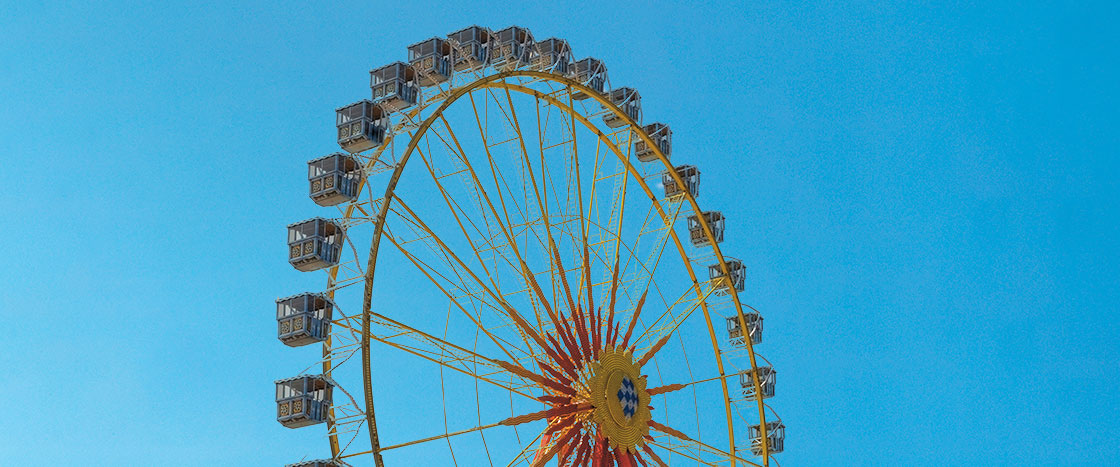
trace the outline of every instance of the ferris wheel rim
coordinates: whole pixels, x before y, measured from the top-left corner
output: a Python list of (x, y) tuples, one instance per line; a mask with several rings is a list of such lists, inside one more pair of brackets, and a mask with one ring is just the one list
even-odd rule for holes
[[(401, 155), (388, 181), (379, 211), (374, 221), (374, 230), (365, 270), (362, 316), (362, 361), (366, 421), (375, 462), (381, 466), (372, 396), (372, 374), (370, 364), (370, 317), (374, 276), (381, 239), (394, 192), (407, 163), (432, 124), (441, 117), (446, 109), (463, 97), (478, 89), (503, 89), (546, 100), (568, 114), (597, 136), (625, 166), (628, 174), (633, 177), (655, 204), (657, 200), (634, 166), (594, 123), (572, 106), (534, 89), (517, 84), (507, 82), (507, 78), (528, 77), (569, 87), (569, 94), (581, 90), (617, 117), (652, 149), (658, 160), (678, 184), (683, 182), (658, 146), (629, 115), (597, 91), (576, 80), (551, 73), (526, 70), (513, 70), (483, 76), (462, 86), (452, 89), (437, 100), (421, 104), (404, 114), (411, 121), (438, 102), (437, 108), (418, 125)], [(719, 370), (728, 424), (729, 452), (732, 465), (738, 461), (754, 464), (736, 455), (735, 436), (732, 424), (732, 411), (726, 379), (730, 377), (723, 368), (723, 357), (704, 296), (699, 298)], [(729, 270), (726, 260), (714, 236), (711, 228), (704, 216), (698, 216), (712, 254), (725, 273)], [(768, 465), (769, 460), (766, 413), (767, 404), (757, 397), (760, 421), (763, 465)], [(692, 282), (692, 288), (701, 293), (699, 281), (677, 233), (673, 231), (668, 235), (673, 239)], [(743, 307), (736, 290), (730, 293), (740, 323), (745, 323)], [(393, 131), (380, 146), (370, 152), (376, 155), (372, 162), (391, 144), (399, 132)], [(703, 212), (692, 194), (685, 190), (682, 194), (690, 209), (697, 214)], [(746, 338), (746, 347), (752, 371), (758, 368), (752, 342)], [(336, 432), (329, 435), (333, 457), (340, 454)], [(353, 213), (354, 201), (345, 210), (344, 216), (349, 219)], [(324, 344), (323, 355), (329, 354), (331, 345), (328, 339)], [(330, 269), (330, 279), (333, 283), (338, 265)], [(759, 385), (757, 371), (753, 371), (756, 391)], [(324, 371), (329, 372), (329, 362), (324, 361)], [(369, 183), (364, 177), (361, 184)]]

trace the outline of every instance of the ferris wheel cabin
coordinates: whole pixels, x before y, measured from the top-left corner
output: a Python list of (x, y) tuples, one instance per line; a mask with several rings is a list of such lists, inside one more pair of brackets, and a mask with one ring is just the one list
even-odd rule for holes
[[(758, 367), (758, 377), (763, 399), (771, 398), (775, 395), (776, 372), (777, 371), (768, 366)], [(746, 400), (756, 400), (755, 388), (753, 378), (754, 372), (752, 369), (739, 373), (741, 389)]]
[(691, 243), (696, 247), (707, 245), (712, 241), (715, 243), (720, 243), (724, 240), (725, 220), (721, 212), (717, 211), (705, 211), (701, 213), (711, 231), (712, 240), (706, 235), (699, 216), (695, 215), (688, 216), (687, 221), (687, 226)]
[(534, 44), (534, 38), (528, 29), (516, 26), (512, 26), (495, 33), (495, 45), (492, 50), (491, 64), (499, 71), (510, 71), (529, 64)]
[(338, 131), (338, 143), (341, 148), (351, 153), (361, 152), (378, 146), (383, 142), (388, 124), (387, 120), (381, 107), (368, 100), (364, 100), (336, 109), (336, 124)]
[[(762, 342), (763, 318), (759, 313), (753, 312), (743, 314), (751, 341), (752, 345), (760, 344)], [(726, 317), (727, 324), (728, 336), (731, 345), (737, 347), (743, 347), (746, 345), (741, 324), (737, 316)]]
[(687, 191), (693, 198), (698, 197), (698, 191), (700, 180), (700, 172), (697, 167), (690, 165), (682, 165), (674, 168), (674, 170), (680, 178), (684, 187), (677, 183), (673, 176), (667, 171), (662, 174), (662, 184), (664, 188), (666, 198), (671, 198), (682, 195)]
[(295, 347), (320, 342), (326, 339), (329, 334), (332, 314), (334, 303), (322, 293), (304, 293), (276, 300), (277, 307), (278, 339), (288, 346)]
[(372, 93), (372, 99), (386, 110), (390, 112), (403, 110), (416, 104), (419, 96), (419, 90), (413, 69), (404, 62), (395, 62), (370, 72), (371, 80), (370, 85)]
[(566, 40), (555, 38), (550, 38), (537, 43), (537, 47), (535, 47), (530, 60), (532, 69), (538, 71), (543, 71), (563, 75), (567, 75), (569, 72), (571, 56), (571, 51), (569, 45)]
[(490, 62), (491, 32), (488, 28), (477, 26), (472, 26), (448, 35), (448, 40), (452, 44), (453, 70), (457, 72), (478, 70), (483, 68)]
[(408, 46), (408, 59), (417, 76), (417, 81), (420, 86), (432, 86), (450, 79), (452, 72), (451, 62), (452, 50), (451, 44), (443, 38), (436, 37)]
[(301, 375), (296, 377), (275, 381), (276, 388), (277, 420), (284, 426), (290, 428), (297, 428), (326, 422), (331, 402), (333, 385), (321, 375)]
[(310, 188), (309, 196), (317, 204), (321, 206), (332, 206), (353, 200), (358, 196), (360, 183), (362, 179), (362, 170), (358, 161), (350, 155), (339, 153), (334, 153), (308, 162), (308, 176)]
[[(599, 59), (588, 57), (575, 63), (571, 69), (571, 74), (573, 79), (601, 94), (604, 90), (607, 79), (607, 71), (605, 66)], [(592, 96), (581, 91), (575, 91), (571, 97), (575, 100), (583, 100)]]
[[(641, 98), (639, 93), (635, 89), (627, 87), (621, 87), (611, 91), (608, 95), (608, 99), (639, 125), (641, 121)], [(608, 112), (603, 118), (605, 124), (612, 128), (617, 128), (626, 124), (626, 121), (620, 116), (612, 112)]]
[(716, 288), (715, 293), (718, 295), (725, 295), (729, 294), (731, 288), (738, 292), (742, 292), (745, 288), (745, 283), (746, 269), (741, 260), (729, 257), (725, 257), (725, 262), (729, 271), (725, 275), (722, 268), (719, 263), (713, 264), (708, 267), (709, 275), (710, 280)]
[[(672, 133), (668, 125), (660, 123), (652, 123), (643, 127), (642, 129), (654, 143), (657, 149), (668, 159), (671, 152), (671, 137)], [(650, 162), (658, 159), (653, 149), (642, 139), (638, 139), (634, 144), (634, 151), (638, 160), (644, 162)]]
[(299, 271), (313, 271), (338, 264), (344, 238), (344, 230), (337, 224), (329, 220), (317, 217), (301, 222), (288, 225), (289, 263)]
[[(784, 425), (778, 420), (773, 422), (767, 422), (766, 427), (768, 442), (767, 442), (769, 454), (779, 453), (783, 451), (784, 447), (785, 429)], [(760, 425), (750, 425), (748, 428), (748, 434), (751, 444), (751, 451), (754, 455), (758, 456), (762, 455), (762, 437)]]

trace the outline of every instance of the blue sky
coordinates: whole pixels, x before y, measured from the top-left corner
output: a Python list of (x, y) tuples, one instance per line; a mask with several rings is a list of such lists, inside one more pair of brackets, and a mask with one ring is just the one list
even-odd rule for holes
[(545, 3), (518, 5), (344, 2), (320, 7), (272, 2), (171, 5), (156, 3), (0, 3), (0, 210), (9, 266), (0, 275), (0, 311), (8, 334), (0, 342), (0, 383), (9, 390), (0, 407), (0, 464), (61, 465), (278, 465), (326, 445), (317, 433), (285, 430), (274, 421), (271, 382), (300, 366), (276, 339), (271, 301), (315, 282), (284, 265), (283, 225), (308, 215), (304, 161), (333, 150), (333, 108), (368, 95), (368, 69), (403, 57), (407, 44), (472, 24), (529, 26), (538, 37), (566, 37), (579, 55), (593, 54), (606, 61), (613, 75), (642, 90), (644, 109), (672, 121), (676, 147), (706, 168), (704, 202), (718, 203), (729, 218), (729, 248), (751, 269), (745, 299), (766, 315), (766, 354), (781, 371), (776, 406), (788, 428), (783, 465), (1108, 464), (1120, 456), (1120, 321), (1117, 317), (1118, 277), (1117, 41), (1115, 4), (960, 2), (912, 5), (865, 2), (820, 6), (799, 2)]

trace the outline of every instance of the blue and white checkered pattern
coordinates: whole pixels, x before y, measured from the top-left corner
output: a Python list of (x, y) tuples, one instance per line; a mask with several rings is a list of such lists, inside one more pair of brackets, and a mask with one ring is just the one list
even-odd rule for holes
[(617, 393), (617, 397), (623, 410), (623, 413), (628, 421), (635, 413), (639, 400), (633, 383), (628, 376), (624, 376), (621, 383), (621, 386)]

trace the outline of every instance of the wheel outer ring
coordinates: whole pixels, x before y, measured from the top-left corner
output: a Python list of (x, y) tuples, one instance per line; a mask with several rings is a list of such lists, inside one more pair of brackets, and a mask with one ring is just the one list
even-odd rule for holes
[[(370, 363), (370, 319), (372, 288), (378, 250), (388, 209), (397, 183), (409, 158), (430, 126), (450, 105), (469, 92), (485, 88), (501, 88), (541, 98), (569, 113), (572, 118), (577, 119), (602, 140), (606, 141), (605, 135), (593, 124), (569, 105), (565, 105), (553, 97), (532, 89), (503, 81), (511, 77), (528, 77), (554, 82), (585, 93), (624, 121), (650, 147), (680, 187), (684, 183), (660, 149), (632, 118), (597, 92), (575, 80), (545, 72), (522, 70), (514, 70), (486, 76), (452, 91), (436, 110), (420, 124), (401, 156), (387, 185), (381, 207), (376, 218), (365, 274), (361, 343), (366, 415), (372, 450), (377, 467), (383, 467), (372, 399), (372, 377)], [(728, 428), (730, 461), (733, 467), (741, 459), (736, 452), (730, 395), (717, 338), (706, 302), (701, 299), (700, 304), (709, 329), (723, 391)], [(705, 217), (698, 216), (703, 231), (723, 272), (728, 273), (728, 265)], [(769, 452), (765, 406), (761, 398), (757, 398), (760, 422), (763, 465), (769, 465)], [(643, 188), (652, 201), (657, 201), (629, 161), (613, 144), (607, 144)], [(702, 296), (695, 273), (687, 260), (687, 255), (676, 233), (672, 231), (671, 235), (681, 255), (698, 294)], [(741, 326), (745, 329), (746, 321), (737, 292), (731, 294)], [(752, 342), (745, 339), (752, 370), (758, 368)], [(702, 212), (692, 194), (686, 191), (682, 194), (695, 212)], [(330, 434), (332, 457), (340, 453), (336, 434)], [(392, 139), (391, 134), (375, 152), (380, 153), (389, 145)], [(356, 201), (346, 207), (345, 217), (351, 217)], [(324, 342), (323, 355), (328, 356), (330, 352), (330, 339)], [(421, 106), (408, 113), (411, 118), (417, 115), (427, 106)], [(757, 376), (758, 371), (753, 371), (756, 394), (760, 386)], [(332, 283), (338, 270), (336, 265), (329, 271)], [(324, 372), (330, 374), (330, 362), (324, 362)]]

